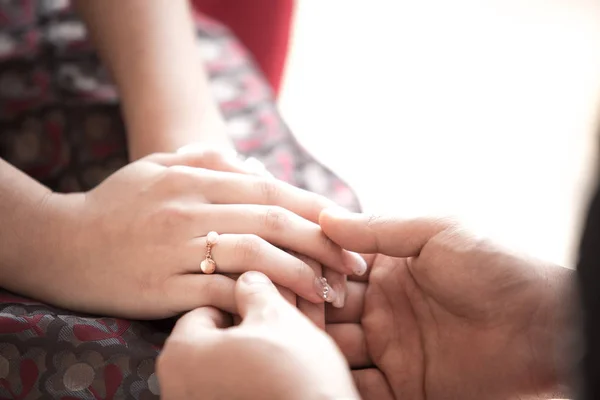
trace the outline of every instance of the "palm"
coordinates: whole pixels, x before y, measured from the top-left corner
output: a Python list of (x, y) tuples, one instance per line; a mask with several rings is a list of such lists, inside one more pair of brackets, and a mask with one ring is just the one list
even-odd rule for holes
[[(510, 391), (531, 389), (526, 368), (530, 356), (525, 332), (538, 310), (536, 283), (540, 281), (537, 267), (523, 268), (523, 260), (498, 251), (489, 245), (459, 236), (441, 234), (429, 240), (417, 258), (396, 258), (380, 255), (373, 259), (361, 320), (369, 355), (373, 363), (384, 376), (395, 398), (426, 399), (507, 398)], [(520, 388), (506, 387), (506, 381), (519, 382)], [(373, 391), (362, 388), (363, 394)]]

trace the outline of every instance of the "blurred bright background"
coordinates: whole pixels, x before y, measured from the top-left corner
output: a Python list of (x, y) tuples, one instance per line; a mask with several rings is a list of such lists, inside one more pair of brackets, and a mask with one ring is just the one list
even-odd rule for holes
[(474, 229), (505, 244), (567, 266), (573, 266), (582, 215), (585, 211), (592, 166), (595, 162), (597, 125), (600, 114), (600, 1), (596, 0), (298, 0), (291, 48), (280, 103), (283, 115), (304, 146), (354, 186), (366, 211), (393, 212), (406, 216), (425, 215), (453, 215)]

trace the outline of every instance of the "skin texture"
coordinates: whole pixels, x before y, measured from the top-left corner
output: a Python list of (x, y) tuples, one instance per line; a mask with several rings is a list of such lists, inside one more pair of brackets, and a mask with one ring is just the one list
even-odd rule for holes
[(175, 399), (279, 399), (296, 400), (359, 399), (349, 371), (342, 355), (330, 338), (282, 298), (266, 276), (257, 272), (248, 272), (240, 277), (235, 286), (235, 300), (243, 321), (239, 326), (224, 329), (232, 324), (226, 314), (210, 307), (195, 310), (180, 318), (157, 361), (157, 372), (161, 387), (161, 398), (168, 400)]
[[(0, 229), (9, 246), (2, 246), (0, 264), (0, 285), (5, 288), (65, 308), (100, 314), (142, 319), (164, 318), (205, 305), (212, 305), (237, 314), (233, 295), (234, 281), (231, 277), (253, 269), (271, 275), (273, 281), (311, 303), (323, 303), (322, 290), (314, 284), (323, 266), (331, 268), (339, 275), (350, 273), (360, 264), (367, 268), (359, 257), (343, 250), (324, 236), (316, 221), (321, 210), (331, 205), (329, 200), (270, 178), (249, 173), (242, 162), (217, 152), (206, 151), (175, 154), (156, 154), (137, 161), (119, 170), (91, 192), (66, 195), (49, 192), (7, 164), (0, 164), (3, 178), (0, 185), (7, 193), (1, 205), (4, 215), (14, 215)], [(219, 241), (213, 248), (213, 256), (217, 263), (217, 274), (205, 275), (197, 273), (206, 251), (206, 235), (213, 230), (220, 234)], [(32, 187), (38, 196), (25, 203), (19, 193), (20, 185)], [(304, 261), (280, 249), (289, 249), (310, 258)]]
[(196, 38), (189, 0), (131, 0), (127, 1), (115, 0), (92, 1), (78, 0), (73, 2), (86, 25), (104, 63), (111, 73), (120, 93), (127, 130), (130, 159), (135, 160), (155, 152), (169, 152), (191, 143), (228, 148), (233, 148), (225, 130), (225, 123), (211, 94)]
[(345, 248), (364, 253), (370, 268), (368, 278), (350, 283), (347, 306), (342, 310), (327, 309), (327, 330), (334, 338), (351, 364), (357, 387), (364, 399), (502, 399), (545, 398), (569, 394), (566, 379), (557, 363), (569, 364), (566, 355), (560, 354), (563, 338), (578, 327), (572, 316), (574, 302), (573, 271), (521, 256), (468, 233), (449, 221), (432, 219), (403, 220), (399, 218), (348, 214), (337, 210), (325, 210), (319, 219), (323, 230), (332, 240)]

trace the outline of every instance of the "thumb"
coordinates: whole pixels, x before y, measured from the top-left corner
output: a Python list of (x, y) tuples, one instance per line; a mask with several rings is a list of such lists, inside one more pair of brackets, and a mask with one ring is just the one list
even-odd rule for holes
[(324, 233), (333, 241), (342, 247), (348, 250), (361, 253), (379, 253), (395, 257), (409, 257), (418, 256), (421, 250), (429, 240), (442, 231), (453, 228), (455, 224), (445, 219), (427, 218), (407, 219), (391, 216), (382, 216), (352, 213), (340, 208), (330, 208), (322, 211), (319, 217), (319, 223)]
[(235, 295), (238, 311), (244, 321), (260, 320), (262, 322), (271, 322), (268, 320), (275, 320), (279, 314), (279, 310), (286, 312), (289, 305), (266, 275), (259, 272), (252, 271), (242, 274), (236, 283)]

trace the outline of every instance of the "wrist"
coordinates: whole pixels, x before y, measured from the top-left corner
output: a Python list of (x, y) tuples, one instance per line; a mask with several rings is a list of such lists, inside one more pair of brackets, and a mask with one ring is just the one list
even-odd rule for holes
[[(154, 153), (169, 153), (177, 151), (181, 147), (192, 144), (199, 144), (208, 148), (227, 149), (234, 149), (233, 143), (227, 134), (224, 125), (215, 123), (201, 127), (167, 127), (159, 129), (155, 128), (151, 131), (147, 130), (138, 135), (141, 138), (129, 140), (129, 158), (131, 162)], [(133, 132), (130, 136), (136, 135)]]
[(202, 113), (196, 110), (172, 112), (165, 110), (149, 113), (142, 113), (142, 115), (153, 115), (153, 118), (137, 118), (132, 116), (127, 124), (129, 151), (130, 160), (135, 160), (150, 154), (160, 152), (173, 152), (181, 147), (194, 143), (198, 143), (207, 147), (226, 148), (234, 148), (233, 144), (227, 132), (226, 124), (218, 109), (212, 105), (208, 105)]
[(530, 369), (533, 383), (536, 392), (554, 396), (568, 397), (574, 393), (574, 380), (576, 373), (576, 368), (582, 355), (580, 317), (575, 281), (575, 270), (550, 265), (545, 268), (545, 282), (542, 290), (543, 296), (541, 301), (540, 310), (532, 322), (528, 340), (532, 355)]
[(66, 195), (55, 193), (48, 190), (36, 201), (24, 204), (14, 210), (15, 225), (14, 234), (14, 242), (9, 242), (9, 251), (2, 260), (5, 267), (4, 276), (9, 278), (2, 282), (2, 286), (17, 293), (53, 303), (55, 295), (60, 283), (68, 276), (71, 263), (67, 262), (73, 250), (72, 238), (75, 236), (72, 229), (72, 219), (68, 215), (67, 198), (83, 195)]

